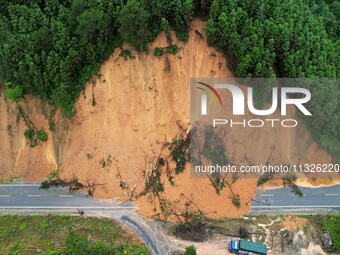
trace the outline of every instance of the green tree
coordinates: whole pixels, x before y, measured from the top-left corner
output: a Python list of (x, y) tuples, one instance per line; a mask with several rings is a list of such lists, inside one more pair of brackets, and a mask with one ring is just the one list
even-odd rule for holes
[(122, 7), (118, 14), (117, 20), (119, 24), (119, 31), (123, 39), (138, 50), (147, 50), (147, 24), (149, 16), (148, 12), (144, 8), (141, 3), (136, 0), (132, 0)]
[(98, 9), (91, 9), (84, 11), (82, 14), (77, 17), (77, 25), (75, 33), (79, 36), (80, 40), (80, 45), (85, 45), (89, 43), (91, 43), (95, 44), (96, 42), (97, 37), (100, 35), (101, 29), (104, 24), (104, 13), (102, 10)]
[(163, 31), (167, 34), (171, 32), (171, 28), (167, 19), (163, 17), (161, 19), (161, 23), (160, 27), (162, 31)]
[(116, 21), (116, 7), (110, 0), (92, 1), (84, 1), (78, 0), (70, 1), (47, 0), (49, 1), (7, 1), (1, 7), (2, 15), (0, 19), (0, 82), (9, 81), (13, 84), (19, 84), (19, 88), (11, 87), (6, 94), (19, 100), (19, 94), (31, 93), (61, 108), (64, 116), (71, 117), (73, 113), (73, 105), (90, 77), (97, 74), (101, 63), (106, 59), (121, 42)]
[(179, 39), (183, 41), (187, 41), (188, 37), (188, 29), (192, 18), (193, 8), (193, 0), (175, 0), (171, 1), (163, 0), (141, 0), (144, 7), (150, 15), (149, 20), (149, 30), (156, 35), (162, 31), (161, 23), (163, 18), (167, 20), (172, 30), (176, 31), (176, 34)]
[(184, 255), (196, 255), (197, 254), (195, 246), (190, 246), (186, 248)]
[(340, 216), (336, 215), (332, 216), (330, 216), (325, 220), (323, 221), (323, 225), (324, 229), (328, 231), (330, 234), (333, 241), (333, 247), (336, 251), (340, 251), (340, 227), (339, 229), (340, 223)]
[(23, 92), (22, 88), (18, 85), (17, 85), (13, 87), (12, 88), (11, 83), (6, 83), (5, 85), (10, 88), (4, 91), (4, 95), (8, 98), (13, 102), (15, 103), (19, 103), (21, 100), (23, 96)]
[[(336, 24), (339, 13), (336, 4), (322, 0), (308, 1), (297, 1), (289, 0), (284, 3), (277, 0), (272, 1), (254, 0), (237, 1), (229, 0), (214, 0), (211, 5), (209, 19), (207, 23), (207, 37), (210, 44), (223, 52), (227, 58), (229, 66), (237, 77), (280, 77), (303, 78), (334, 78), (339, 76), (340, 66), (338, 56), (340, 46), (337, 34)], [(313, 117), (305, 120), (313, 135), (321, 145), (336, 155), (340, 154), (340, 146), (338, 142), (340, 138), (340, 133), (337, 127), (340, 119), (339, 84), (333, 81), (310, 84), (306, 83), (302, 85), (310, 90), (314, 98), (309, 104)], [(262, 105), (269, 99), (272, 85), (269, 83), (254, 91), (257, 104)]]

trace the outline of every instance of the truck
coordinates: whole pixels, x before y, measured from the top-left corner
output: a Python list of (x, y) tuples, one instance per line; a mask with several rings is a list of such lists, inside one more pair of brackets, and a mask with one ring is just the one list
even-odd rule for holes
[(244, 255), (256, 254), (259, 255), (267, 255), (267, 248), (265, 244), (252, 242), (245, 240), (238, 240), (236, 241), (231, 241), (228, 248), (228, 251), (233, 254)]

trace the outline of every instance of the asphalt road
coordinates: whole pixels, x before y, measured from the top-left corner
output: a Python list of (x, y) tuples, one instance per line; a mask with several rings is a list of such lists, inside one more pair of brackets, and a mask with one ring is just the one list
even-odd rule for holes
[(27, 209), (36, 210), (43, 209), (47, 210), (82, 209), (89, 211), (97, 211), (101, 209), (108, 211), (134, 211), (135, 206), (131, 203), (119, 204), (117, 200), (113, 200), (102, 202), (93, 199), (80, 192), (70, 194), (67, 189), (62, 188), (46, 190), (39, 189), (40, 185), (26, 184), (11, 184), (7, 185), (0, 185), (0, 209), (14, 210), (17, 209)]
[(299, 187), (303, 194), (303, 197), (299, 197), (293, 194), (289, 188), (270, 189), (264, 192), (260, 190), (257, 191), (256, 196), (252, 201), (251, 206), (251, 212), (277, 211), (282, 212), (300, 212), (306, 211), (306, 213), (327, 213), (327, 211), (333, 213), (340, 213), (340, 185), (335, 185), (337, 186), (318, 188), (309, 188)]
[[(91, 198), (82, 193), (76, 193), (70, 194), (67, 189), (60, 189), (40, 190), (39, 185), (29, 184), (0, 184), (0, 213), (5, 214), (45, 214), (52, 213), (61, 214), (70, 213), (76, 214), (80, 210), (89, 215), (98, 215), (111, 218), (124, 224), (139, 235), (139, 236), (148, 247), (152, 255), (166, 255), (178, 249), (172, 242), (168, 240), (159, 226), (154, 222), (138, 215), (135, 211), (135, 205), (130, 202), (119, 204), (118, 200), (102, 201), (98, 201)], [(303, 197), (294, 196), (290, 188), (271, 189), (264, 192), (258, 190), (256, 196), (252, 201), (250, 214), (281, 214), (285, 213), (289, 214), (340, 213), (340, 185), (331, 187), (314, 189), (310, 188), (300, 188), (304, 195)]]
[(87, 215), (97, 215), (107, 217), (120, 222), (128, 227), (136, 233), (146, 245), (152, 255), (167, 255), (179, 248), (173, 245), (166, 237), (163, 233), (160, 227), (156, 223), (138, 215), (135, 211), (135, 205), (130, 202), (120, 204), (118, 200), (102, 201), (98, 201), (79, 192), (70, 194), (67, 189), (60, 188), (47, 190), (48, 191), (39, 189), (39, 185), (29, 184), (0, 184), (0, 213), (5, 214), (22, 214), (26, 215), (33, 214), (76, 214), (81, 210)]
[[(76, 193), (70, 194), (67, 189), (60, 188), (56, 189), (44, 190), (39, 189), (39, 185), (31, 184), (2, 184), (0, 187), (0, 209), (12, 210), (19, 209), (25, 209), (36, 210), (43, 209), (47, 210), (82, 209), (89, 211), (98, 211), (102, 210), (109, 211), (119, 211), (134, 212), (135, 207), (133, 203), (128, 202), (120, 205), (117, 200), (102, 201), (98, 201), (91, 198), (82, 193)], [(292, 208), (323, 208), (340, 209), (340, 185), (335, 186), (320, 188), (300, 188), (304, 195), (302, 198), (294, 195), (289, 188), (270, 189), (264, 192), (258, 190), (251, 204), (252, 209), (263, 208), (283, 208), (287, 207)]]

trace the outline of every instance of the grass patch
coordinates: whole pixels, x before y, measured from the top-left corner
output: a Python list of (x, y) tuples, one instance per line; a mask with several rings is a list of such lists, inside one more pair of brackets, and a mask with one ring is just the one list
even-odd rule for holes
[(122, 230), (118, 224), (108, 219), (88, 218), (65, 216), (0, 216), (0, 248), (1, 254), (15, 254), (19, 255), (42, 254), (53, 254), (64, 255), (69, 254), (78, 255), (99, 255), (103, 254), (108, 255), (118, 255), (122, 254), (137, 255), (145, 255), (149, 254), (145, 246), (134, 240), (126, 231)]
[(323, 226), (325, 230), (329, 232), (333, 241), (333, 247), (335, 251), (340, 251), (340, 216), (338, 215), (334, 215), (327, 217), (323, 222)]
[(8, 178), (6, 178), (0, 179), (0, 183), (12, 183), (18, 181), (22, 180), (21, 179), (21, 176), (17, 175), (12, 175)]

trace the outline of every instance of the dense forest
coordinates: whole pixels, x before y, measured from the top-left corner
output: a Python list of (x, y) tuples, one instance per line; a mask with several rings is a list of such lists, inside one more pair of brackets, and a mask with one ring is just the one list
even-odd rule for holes
[(147, 50), (147, 43), (153, 41), (159, 33), (165, 29), (177, 31), (179, 37), (183, 40), (188, 40), (188, 27), (191, 21), (192, 1), (188, 0), (167, 1), (163, 0), (131, 0), (125, 5), (123, 1), (101, 0), (69, 0), (65, 1), (57, 0), (22, 0), (12, 1), (0, 0), (0, 79), (7, 88), (6, 95), (11, 98), (14, 102), (18, 102), (24, 93), (31, 93), (44, 99), (62, 109), (63, 115), (71, 118), (73, 114), (73, 105), (89, 78), (97, 74), (100, 66), (124, 40), (139, 50)]
[[(339, 76), (340, 67), (339, 54), (339, 27), (340, 5), (338, 1), (289, 0), (285, 1), (245, 0), (240, 1), (230, 0), (216, 0), (211, 4), (209, 19), (207, 25), (207, 32), (209, 43), (223, 52), (227, 58), (230, 67), (238, 77), (279, 77), (302, 78), (335, 78)], [(306, 122), (315, 137), (321, 145), (337, 155), (340, 155), (340, 134), (339, 130), (340, 116), (340, 86), (338, 82), (331, 79), (301, 84), (312, 92), (312, 98), (308, 106), (314, 117), (306, 118)], [(262, 100), (266, 100), (270, 94), (271, 84), (257, 89), (257, 93)]]
[[(18, 103), (24, 94), (31, 93), (62, 109), (63, 115), (70, 118), (74, 114), (73, 105), (88, 80), (97, 73), (101, 64), (118, 47), (125, 41), (138, 51), (143, 51), (148, 54), (148, 43), (153, 41), (159, 33), (174, 30), (179, 40), (188, 41), (188, 30), (192, 17), (196, 16), (207, 20), (207, 37), (210, 44), (225, 54), (230, 68), (237, 77), (336, 78), (339, 74), (339, 28), (340, 2), (333, 0), (288, 0), (283, 2), (278, 0), (175, 0), (171, 1), (163, 0), (42, 0), (20, 0), (10, 1), (0, 0), (0, 80), (6, 96)], [(304, 85), (311, 91), (313, 98), (308, 105), (314, 117), (305, 120), (311, 131), (320, 144), (335, 154), (340, 155), (340, 134), (338, 127), (340, 120), (340, 88), (337, 82)], [(262, 101), (266, 101), (270, 86), (264, 86), (256, 91)]]

